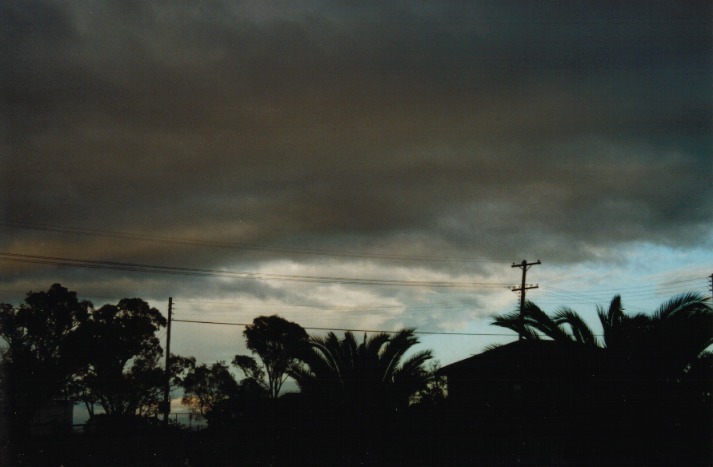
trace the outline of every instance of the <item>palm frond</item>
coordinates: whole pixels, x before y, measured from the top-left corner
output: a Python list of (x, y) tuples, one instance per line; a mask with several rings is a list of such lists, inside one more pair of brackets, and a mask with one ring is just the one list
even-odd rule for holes
[(526, 325), (531, 327), (556, 341), (563, 342), (568, 342), (573, 340), (571, 336), (564, 331), (557, 323), (534, 303), (526, 300), (524, 310), (524, 314)]
[(652, 340), (658, 344), (657, 352), (661, 358), (671, 365), (671, 370), (675, 372), (684, 370), (686, 365), (695, 360), (713, 344), (713, 313), (698, 309), (685, 311), (681, 309), (673, 315), (669, 315), (669, 319), (654, 320), (651, 332)]
[(344, 337), (339, 343), (338, 348), (340, 348), (343, 358), (347, 361), (353, 360), (359, 346), (357, 343), (355, 335), (350, 331), (344, 332)]
[(409, 357), (401, 366), (398, 370), (398, 374), (415, 374), (423, 371), (423, 365), (429, 360), (433, 358), (433, 353), (429, 350), (425, 350), (417, 353)]
[(500, 316), (496, 316), (491, 324), (509, 329), (523, 336), (524, 339), (533, 340), (540, 340), (541, 338), (537, 331), (530, 326), (527, 321), (520, 318), (519, 312), (511, 312)]
[(610, 347), (615, 344), (617, 328), (620, 323), (625, 319), (620, 295), (615, 295), (611, 301), (608, 310), (605, 310), (602, 306), (597, 305), (596, 310), (604, 335), (603, 339), (605, 347)]
[(311, 370), (311, 366), (301, 365), (291, 365), (288, 367), (287, 374), (295, 380), (300, 390), (304, 390), (310, 383), (315, 377), (315, 373)]
[(327, 378), (334, 377), (338, 380), (341, 379), (339, 356), (339, 339), (332, 331), (325, 337), (310, 337), (310, 348), (301, 359), (308, 365), (317, 378)]
[(571, 309), (567, 307), (560, 307), (552, 317), (553, 322), (560, 326), (567, 324), (569, 327), (574, 341), (582, 344), (589, 345), (598, 346), (598, 342), (592, 330), (584, 321), (581, 316)]
[(508, 329), (509, 329), (518, 333), (519, 334), (523, 332), (524, 328), (524, 320), (521, 319), (519, 312), (515, 311), (516, 312), (510, 312), (496, 316), (492, 319), (494, 320), (490, 324)]
[(710, 312), (711, 308), (706, 298), (701, 294), (694, 292), (689, 292), (678, 295), (661, 305), (654, 313), (654, 319), (668, 319), (673, 318), (680, 314), (686, 314), (694, 312)]
[(413, 346), (419, 343), (418, 339), (414, 334), (415, 329), (407, 328), (400, 331), (391, 337), (387, 343), (381, 356), (381, 360), (384, 364), (382, 380), (387, 380), (391, 378), (395, 370), (400, 364), (401, 359), (406, 352)]
[(503, 347), (503, 344), (495, 343), (491, 344), (489, 344), (485, 346), (482, 353), (502, 347)]
[(381, 351), (383, 346), (391, 339), (391, 335), (383, 332), (374, 335), (369, 338), (365, 340), (361, 350), (367, 354), (372, 355), (378, 355)]

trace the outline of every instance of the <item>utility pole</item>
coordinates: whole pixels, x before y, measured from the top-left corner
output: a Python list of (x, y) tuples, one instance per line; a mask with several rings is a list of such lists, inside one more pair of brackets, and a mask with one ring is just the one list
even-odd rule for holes
[(172, 311), (172, 297), (169, 297), (168, 306), (167, 332), (166, 337), (166, 347), (165, 370), (165, 380), (163, 406), (163, 411), (164, 417), (163, 422), (164, 426), (168, 426), (170, 413), (170, 377), (171, 377), (169, 369), (171, 333)]
[[(517, 267), (522, 269), (522, 279), (520, 288), (514, 286), (511, 290), (515, 292), (520, 291), (520, 325), (523, 330), (525, 321), (524, 316), (524, 310), (526, 290), (538, 288), (538, 285), (534, 285), (526, 286), (526, 273), (529, 268), (534, 265), (540, 265), (542, 261), (538, 260), (532, 263), (528, 263), (526, 259), (519, 263), (512, 263), (513, 268)], [(522, 330), (521, 330), (519, 336), (519, 340), (523, 340), (524, 336)]]

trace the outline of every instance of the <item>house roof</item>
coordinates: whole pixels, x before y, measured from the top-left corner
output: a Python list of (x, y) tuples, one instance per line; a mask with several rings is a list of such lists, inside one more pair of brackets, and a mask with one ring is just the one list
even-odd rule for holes
[(468, 358), (443, 367), (439, 370), (439, 374), (450, 375), (469, 373), (487, 374), (520, 373), (561, 373), (565, 371), (574, 371), (591, 370), (595, 368), (602, 354), (602, 349), (576, 344), (561, 343), (549, 340), (530, 340), (526, 339), (494, 348)]

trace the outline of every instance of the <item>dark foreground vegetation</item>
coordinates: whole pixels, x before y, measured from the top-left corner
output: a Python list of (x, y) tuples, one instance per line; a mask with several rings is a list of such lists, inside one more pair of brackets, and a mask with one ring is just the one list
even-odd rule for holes
[[(155, 334), (166, 320), (138, 298), (97, 308), (56, 284), (48, 292), (30, 293), (24, 306), (1, 305), (0, 334), (3, 339), (3, 392), (5, 412), (0, 463), (12, 465), (427, 465), (713, 465), (713, 356), (707, 349), (713, 342), (713, 312), (707, 299), (693, 293), (676, 297), (651, 314), (627, 315), (618, 296), (599, 315), (603, 331), (599, 337), (572, 310), (562, 309), (550, 316), (529, 302), (523, 313), (496, 317), (494, 324), (516, 330), (523, 339), (437, 370), (428, 351), (413, 352), (418, 342), (412, 330), (358, 337), (350, 333), (311, 337), (298, 325), (277, 317), (258, 317), (243, 333), (254, 356), (237, 354), (231, 363), (197, 364), (193, 358), (174, 356), (167, 375), (160, 366), (161, 349)], [(45, 435), (32, 430), (32, 420), (43, 407), (60, 399), (102, 408), (79, 433), (60, 427)], [(208, 427), (200, 432), (162, 424), (158, 417), (163, 385), (167, 379), (185, 394), (184, 400), (207, 419)], [(289, 376), (299, 384), (300, 392), (283, 394), (280, 387)], [(230, 365), (242, 376), (236, 379)]]
[(108, 430), (104, 432), (58, 436), (49, 438), (33, 437), (20, 440), (14, 454), (15, 465), (116, 466), (131, 465), (285, 465), (529, 465), (710, 465), (710, 426), (699, 432), (697, 427), (690, 425), (681, 432), (656, 433), (661, 424), (639, 433), (622, 430), (618, 418), (605, 422), (592, 417), (610, 414), (595, 414), (592, 409), (583, 409), (579, 426), (561, 430), (546, 419), (532, 420), (519, 424), (482, 416), (444, 411), (424, 412), (416, 411), (365, 420), (342, 413), (320, 414), (308, 407), (281, 403), (279, 408), (264, 411), (259, 418), (246, 418), (234, 425), (194, 432), (157, 427)]

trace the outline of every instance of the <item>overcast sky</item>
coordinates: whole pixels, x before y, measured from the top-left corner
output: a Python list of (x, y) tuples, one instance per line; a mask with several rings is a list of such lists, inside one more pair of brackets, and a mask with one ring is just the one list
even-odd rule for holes
[[(309, 327), (395, 330), (404, 325), (437, 332), (501, 332), (487, 324), (490, 315), (516, 308), (518, 296), (508, 289), (522, 277), (512, 262), (543, 260), (528, 272), (528, 282), (541, 285), (527, 296), (549, 310), (564, 304), (589, 313), (620, 291), (631, 312), (647, 310), (683, 289), (706, 293), (713, 267), (713, 69), (711, 4), (707, 1), (504, 1), (436, 2), (32, 1), (2, 2), (0, 18), (2, 64), (2, 157), (0, 179), (0, 300), (18, 303), (28, 290), (44, 290), (57, 281), (100, 305), (127, 296), (143, 297), (165, 312), (169, 295), (175, 298), (177, 318), (241, 323), (274, 312)], [(243, 347), (240, 327), (175, 323), (175, 350), (207, 362), (229, 359)], [(444, 364), (480, 351), (492, 338), (487, 336), (423, 337)], [(182, 275), (16, 262), (45, 260), (50, 257), (180, 268)], [(246, 278), (214, 271), (259, 273)], [(365, 284), (332, 278), (369, 279)]]

